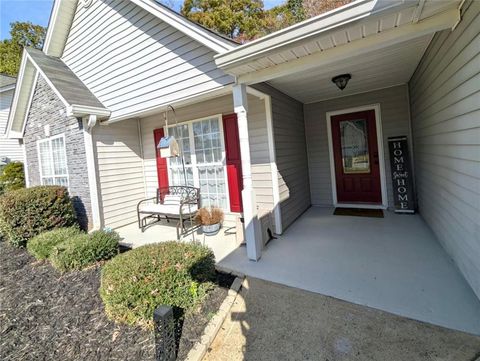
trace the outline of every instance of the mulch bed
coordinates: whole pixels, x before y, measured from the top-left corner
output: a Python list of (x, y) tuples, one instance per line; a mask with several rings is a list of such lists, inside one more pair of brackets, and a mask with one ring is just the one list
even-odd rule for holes
[[(154, 360), (155, 350), (153, 333), (139, 328), (116, 324), (106, 318), (98, 291), (100, 284), (100, 266), (78, 272), (73, 272), (61, 275), (48, 264), (40, 264), (24, 250), (14, 248), (0, 241), (0, 359), (4, 361), (21, 360), (80, 360), (84, 361), (97, 360)], [(178, 360), (184, 359), (193, 344), (200, 338), (207, 323), (215, 313), (227, 295), (229, 287), (233, 281), (233, 276), (219, 275), (219, 286), (212, 290), (200, 308), (187, 314), (183, 326), (179, 349)]]

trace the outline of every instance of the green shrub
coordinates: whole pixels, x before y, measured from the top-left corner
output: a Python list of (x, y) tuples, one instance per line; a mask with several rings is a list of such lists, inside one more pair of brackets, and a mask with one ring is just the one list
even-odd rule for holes
[(82, 233), (81, 232), (78, 227), (74, 226), (72, 227), (55, 229), (55, 230), (45, 232), (38, 235), (28, 241), (27, 246), (29, 253), (33, 255), (37, 260), (47, 259), (50, 255), (54, 247)]
[(11, 191), (0, 197), (0, 231), (12, 245), (19, 246), (25, 246), (28, 240), (41, 233), (57, 228), (73, 226), (77, 224), (75, 213), (71, 199), (66, 188), (58, 186), (40, 186)]
[(196, 243), (182, 243), (173, 241), (140, 247), (119, 255), (106, 264), (102, 269), (100, 293), (108, 317), (116, 321), (151, 328), (153, 312), (155, 308), (162, 304), (180, 307), (186, 310), (193, 308), (205, 295), (212, 286), (211, 282), (215, 276), (215, 264), (213, 251)]
[(95, 231), (90, 234), (86, 234), (82, 233), (72, 237), (53, 248), (50, 257), (50, 261), (55, 268), (62, 272), (73, 270), (78, 270), (90, 265), (98, 261), (110, 259), (118, 254), (120, 236), (116, 232), (110, 231)]
[(25, 179), (23, 163), (19, 162), (12, 162), (5, 165), (2, 169), (0, 177), (0, 190), (1, 194), (8, 191), (20, 189), (25, 187)]

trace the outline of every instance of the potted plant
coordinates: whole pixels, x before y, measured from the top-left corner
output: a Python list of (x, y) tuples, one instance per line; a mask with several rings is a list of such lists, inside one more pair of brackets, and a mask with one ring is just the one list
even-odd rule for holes
[(210, 236), (217, 234), (220, 228), (224, 218), (224, 214), (223, 210), (217, 207), (203, 207), (198, 210), (196, 217), (197, 222), (202, 226), (202, 231), (205, 235)]

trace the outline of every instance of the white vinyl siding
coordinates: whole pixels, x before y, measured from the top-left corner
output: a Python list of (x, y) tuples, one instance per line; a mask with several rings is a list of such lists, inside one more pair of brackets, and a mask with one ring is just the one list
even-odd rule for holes
[(135, 222), (137, 217), (136, 210), (137, 203), (145, 197), (145, 193), (142, 152), (138, 130), (138, 122), (134, 120), (105, 125), (95, 126), (93, 133), (93, 138), (98, 166), (98, 173), (101, 207), (105, 226), (115, 228)]
[(454, 31), (446, 30), (436, 34), (409, 84), (413, 128), (418, 200), (420, 213), (430, 226), (478, 296), (480, 297), (480, 125), (480, 39), (479, 31), (480, 15), (480, 2), (467, 0), (462, 7), (462, 19)]
[(387, 139), (394, 136), (407, 136), (410, 148), (412, 143), (410, 135), (407, 85), (402, 85), (385, 89), (308, 104), (304, 105), (309, 168), (310, 172), (310, 184), (312, 205), (330, 206), (333, 204), (329, 154), (326, 117), (326, 112), (340, 110), (355, 107), (380, 103), (385, 164), (388, 202), (389, 207), (393, 207), (393, 193), (390, 172), (390, 164)]
[[(253, 186), (257, 195), (257, 207), (269, 210), (273, 210), (272, 174), (268, 154), (268, 143), (266, 123), (265, 106), (264, 101), (248, 94), (249, 110), (248, 114)], [(164, 126), (164, 113), (146, 117), (141, 119), (141, 125), (147, 195), (151, 197), (155, 196), (158, 184), (153, 130)], [(231, 94), (176, 109), (176, 116), (177, 122), (181, 123), (193, 119), (208, 117), (217, 114), (221, 114), (225, 115), (233, 113), (233, 99)]]
[(67, 187), (69, 186), (68, 177), (67, 157), (66, 152), (65, 136), (62, 134), (50, 138), (37, 141), (37, 146), (39, 162), (40, 180), (42, 185), (57, 185)]
[(279, 91), (269, 86), (263, 84), (254, 86), (258, 89), (270, 95), (272, 104), (272, 120), (276, 158), (276, 163), (278, 171), (278, 180), (282, 221), (283, 231), (290, 225), (311, 205), (309, 188), (308, 167), (306, 148), (305, 129), (303, 110), (303, 104)]
[(0, 93), (0, 158), (6, 157), (11, 161), (23, 161), (23, 152), (22, 147), (17, 139), (9, 139), (5, 137), (5, 132), (10, 109), (14, 91), (15, 90), (11, 89)]
[(122, 117), (154, 108), (158, 109), (165, 105), (190, 98), (203, 93), (218, 90), (233, 82), (233, 78), (216, 68), (213, 58), (214, 52), (127, 0), (95, 1), (88, 9), (78, 6), (62, 59), (112, 113), (111, 118)]

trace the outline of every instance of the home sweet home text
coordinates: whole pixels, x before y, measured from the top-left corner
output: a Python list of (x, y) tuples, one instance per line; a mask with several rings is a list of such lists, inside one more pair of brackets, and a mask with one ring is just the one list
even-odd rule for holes
[(414, 213), (413, 182), (408, 147), (407, 136), (390, 137), (388, 139), (390, 158), (391, 172), (395, 210), (395, 212), (402, 213)]

